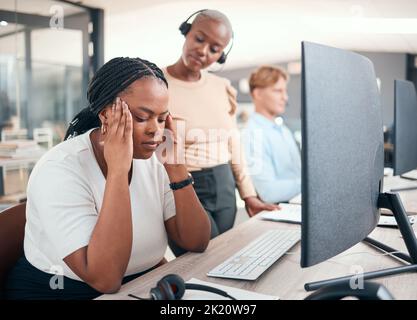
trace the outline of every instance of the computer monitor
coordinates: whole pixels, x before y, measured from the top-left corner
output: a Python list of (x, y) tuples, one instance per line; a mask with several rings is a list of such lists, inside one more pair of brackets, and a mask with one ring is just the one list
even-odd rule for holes
[[(376, 77), (372, 62), (367, 58), (355, 53), (314, 43), (302, 42), (302, 213), (301, 266), (308, 267), (329, 259), (367, 238), (368, 234), (376, 227), (382, 207), (392, 210), (399, 226), (408, 250), (412, 258), (406, 255), (401, 255), (413, 263), (417, 263), (417, 241), (410, 225), (398, 194), (382, 194), (384, 162), (382, 111)], [(349, 281), (349, 276), (341, 279), (322, 281), (322, 285)], [(386, 275), (383, 271), (363, 275), (365, 279)], [(408, 266), (397, 269), (396, 273), (410, 271)], [(374, 245), (395, 250), (371, 239)], [(320, 287), (306, 285), (307, 290)], [(417, 265), (413, 265), (410, 269), (417, 270)]]
[(393, 147), (393, 171), (394, 175), (402, 175), (407, 172), (417, 169), (417, 99), (415, 86), (411, 81), (395, 80), (394, 89), (394, 124)]
[(302, 237), (301, 266), (306, 267), (316, 264), (332, 257), (349, 248), (364, 239), (377, 225), (380, 213), (377, 204), (378, 196), (381, 191), (384, 163), (382, 113), (374, 68), (370, 60), (358, 54), (305, 41), (302, 45), (302, 139), (303, 143), (302, 154)]

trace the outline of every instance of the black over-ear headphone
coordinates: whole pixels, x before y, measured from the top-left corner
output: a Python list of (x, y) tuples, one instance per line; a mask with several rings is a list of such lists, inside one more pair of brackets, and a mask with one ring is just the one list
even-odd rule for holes
[(152, 288), (150, 292), (151, 298), (141, 298), (130, 293), (129, 296), (135, 298), (143, 300), (178, 300), (182, 298), (184, 294), (186, 289), (190, 290), (194, 290), (205, 291), (217, 294), (231, 299), (232, 300), (237, 300), (226, 292), (222, 290), (212, 287), (204, 285), (196, 284), (186, 284), (183, 279), (179, 276), (174, 274), (168, 274), (158, 281), (156, 287)]
[[(203, 9), (195, 12), (191, 15), (180, 25), (179, 29), (182, 35), (186, 36), (190, 30), (193, 24), (188, 22), (193, 16), (205, 11), (209, 10), (207, 9)], [(217, 61), (219, 64), (224, 64), (226, 61), (227, 57), (231, 50), (233, 46), (233, 41), (234, 37), (233, 30), (232, 33), (231, 44), (230, 46), (226, 54), (223, 51), (220, 57)]]

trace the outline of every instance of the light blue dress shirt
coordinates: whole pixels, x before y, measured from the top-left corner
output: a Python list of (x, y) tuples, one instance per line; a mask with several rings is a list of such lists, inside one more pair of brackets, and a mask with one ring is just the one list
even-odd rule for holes
[(243, 143), (245, 150), (245, 154), (249, 171), (256, 190), (263, 201), (272, 203), (285, 202), (298, 195), (301, 191), (301, 161), (299, 149), (291, 132), (284, 124), (279, 125), (271, 121), (259, 113), (255, 112), (251, 114), (246, 127), (243, 131)]

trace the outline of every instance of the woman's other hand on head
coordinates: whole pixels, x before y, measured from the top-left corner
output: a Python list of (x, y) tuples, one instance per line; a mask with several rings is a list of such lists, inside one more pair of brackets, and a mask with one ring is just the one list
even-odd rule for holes
[(170, 112), (166, 119), (165, 126), (165, 130), (170, 134), (172, 138), (174, 143), (177, 143), (178, 139), (177, 138), (177, 134), (174, 123), (173, 118), (171, 113)]
[(169, 114), (166, 119), (164, 132), (163, 137), (163, 143), (160, 144), (156, 152), (157, 157), (162, 164), (167, 165), (178, 165), (185, 164), (184, 143), (180, 136), (177, 132), (175, 124), (173, 118), (171, 114)]

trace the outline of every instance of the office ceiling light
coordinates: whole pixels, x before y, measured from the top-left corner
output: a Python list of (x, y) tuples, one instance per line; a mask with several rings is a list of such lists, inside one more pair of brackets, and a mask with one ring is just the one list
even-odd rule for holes
[(8, 24), (8, 22), (3, 20), (1, 21), (0, 22), (0, 26), (7, 26)]

